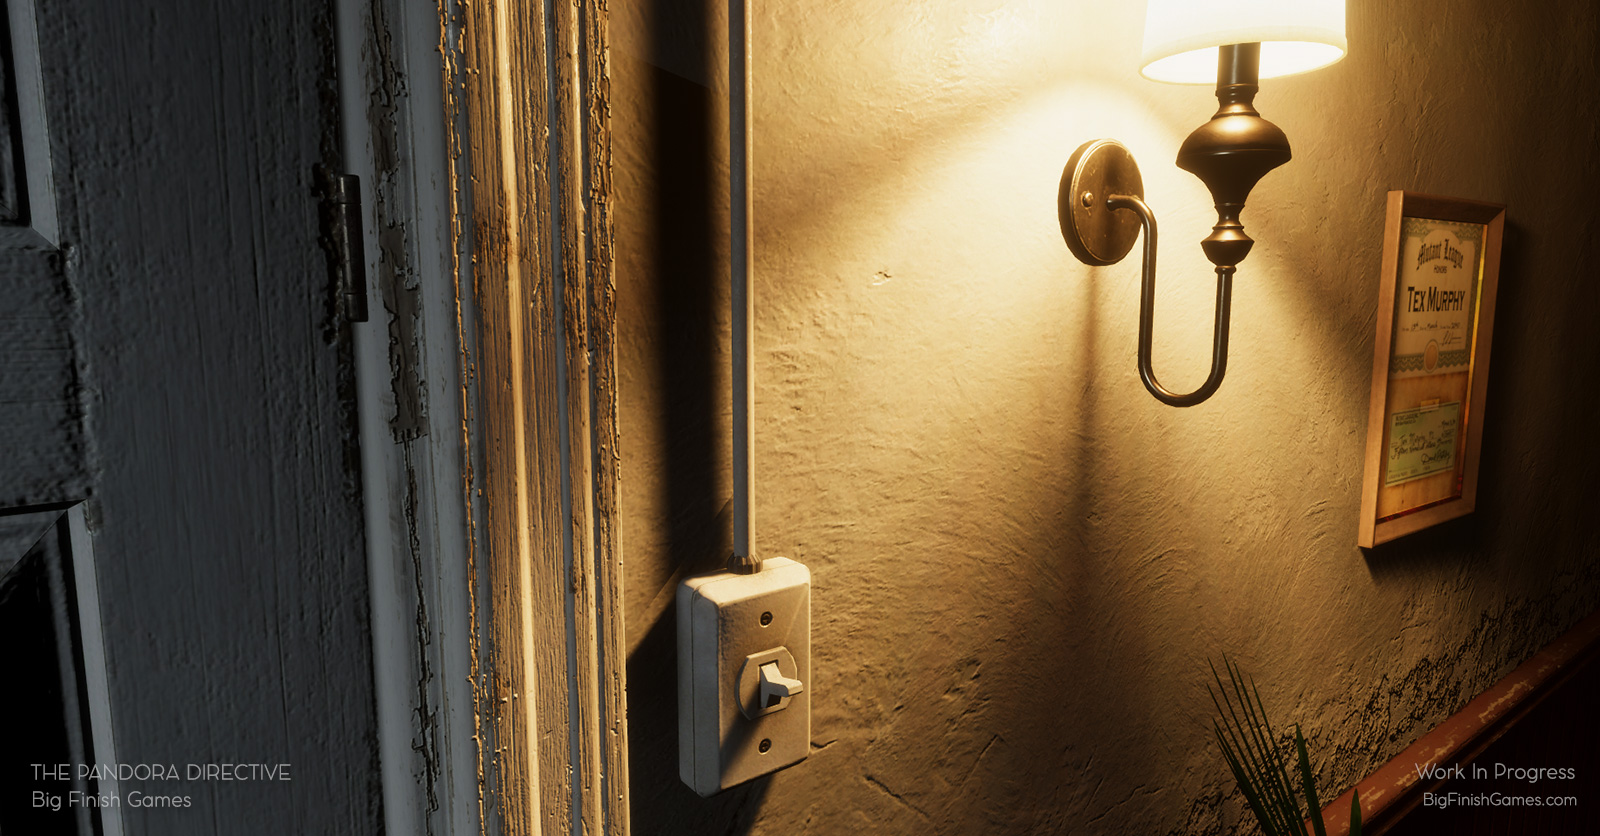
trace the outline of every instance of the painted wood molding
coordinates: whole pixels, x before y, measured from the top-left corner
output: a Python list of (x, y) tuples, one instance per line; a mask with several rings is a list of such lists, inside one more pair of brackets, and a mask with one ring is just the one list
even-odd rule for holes
[(617, 485), (618, 474), (607, 13), (600, 0), (567, 0), (551, 6), (478, 1), (460, 6), (460, 64), (446, 80), (447, 112), (460, 113), (464, 130), (453, 150), (469, 159), (470, 189), (455, 183), (460, 217), (469, 218), (470, 252), (472, 316), (463, 318), (475, 404), (468, 405), (468, 443), (481, 466), (468, 487), (482, 496), (473, 525), (484, 561), (480, 576), (475, 657), (486, 817), (499, 815), (507, 833), (572, 832), (627, 834), (628, 824), (623, 632)]

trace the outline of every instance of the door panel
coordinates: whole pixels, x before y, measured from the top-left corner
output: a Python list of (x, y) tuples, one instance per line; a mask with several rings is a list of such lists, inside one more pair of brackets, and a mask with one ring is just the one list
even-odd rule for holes
[(53, 171), (43, 98), (36, 22), (32, 0), (9, 0), (0, 11), (0, 458), (0, 508), (61, 503), (85, 496), (88, 485), (81, 407), (83, 391), (73, 351), (70, 290), (65, 275), (63, 254), (56, 248), (57, 225)]
[[(68, 290), (57, 253), (0, 241), (0, 458), (0, 507), (49, 504), (81, 498), (87, 490), (87, 471), (83, 450), (80, 399), (82, 392), (74, 362)], [(13, 228), (3, 231), (14, 233), (26, 231)]]
[(339, 320), (320, 237), (314, 166), (339, 167), (330, 3), (325, 0), (227, 0), (183, 5), (143, 0), (59, 0), (37, 19), (41, 89), (53, 165), (60, 248), (22, 243), (0, 256), (0, 292), (23, 303), (0, 305), (0, 341), (21, 333), (35, 341), (0, 360), (21, 369), (0, 377), (0, 404), (33, 404), (0, 433), (0, 503), (86, 497), (117, 759), (127, 764), (289, 764), (289, 781), (132, 780), (118, 783), (121, 794), (182, 798), (185, 805), (120, 808), (121, 823), (130, 834), (381, 833), (368, 608), (348, 326)]
[[(58, 510), (0, 515), (0, 634), (5, 640), (8, 715), (13, 721), (7, 732), (7, 750), (24, 753), (25, 757), (0, 759), (0, 833), (106, 834), (99, 807), (74, 801), (90, 796), (98, 798), (108, 789), (74, 767), (100, 760), (90, 743), (86, 681), (65, 512)], [(35, 764), (70, 765), (65, 777), (42, 771)]]

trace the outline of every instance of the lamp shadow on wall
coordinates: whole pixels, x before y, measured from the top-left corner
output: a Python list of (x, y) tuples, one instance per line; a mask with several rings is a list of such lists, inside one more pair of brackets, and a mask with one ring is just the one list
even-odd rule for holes
[(727, 309), (726, 99), (703, 81), (725, 75), (725, 20), (715, 0), (646, 0), (648, 60), (631, 64), (647, 77), (636, 83), (646, 101), (644, 124), (630, 126), (648, 139), (640, 144), (649, 178), (643, 230), (635, 236), (650, 241), (644, 267), (620, 278), (629, 285), (627, 292), (649, 300), (644, 328), (653, 333), (651, 351), (659, 398), (654, 408), (634, 414), (655, 425), (640, 435), (658, 440), (659, 477), (639, 487), (651, 491), (665, 530), (659, 541), (669, 574), (652, 579), (654, 600), (644, 611), (630, 610), (628, 681), (630, 813), (635, 833), (682, 832), (747, 833), (753, 825), (771, 778), (763, 778), (704, 800), (679, 780), (674, 590), (682, 578), (722, 568), (731, 547), (727, 349), (724, 343)]

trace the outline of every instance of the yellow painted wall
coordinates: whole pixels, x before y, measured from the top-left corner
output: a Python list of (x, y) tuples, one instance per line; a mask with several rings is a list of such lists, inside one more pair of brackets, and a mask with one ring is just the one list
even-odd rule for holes
[[(1206, 659), (1226, 652), (1255, 674), (1274, 717), (1304, 723), (1326, 789), (1343, 790), (1600, 603), (1595, 514), (1599, 291), (1593, 197), (1600, 185), (1600, 18), (1590, 3), (1350, 2), (1348, 57), (1319, 73), (1264, 82), (1256, 106), (1289, 134), (1296, 158), (1258, 185), (1242, 219), (1258, 243), (1236, 279), (1229, 374), (1217, 396), (1193, 409), (1166, 408), (1146, 394), (1135, 373), (1138, 256), (1108, 268), (1086, 268), (1060, 242), (1054, 202), (1062, 165), (1082, 141), (1116, 137), (1136, 153), (1162, 232), (1154, 368), (1171, 389), (1193, 389), (1207, 373), (1214, 278), (1197, 245), (1215, 219), (1203, 184), (1171, 164), (1181, 140), (1216, 108), (1211, 89), (1148, 83), (1137, 74), (1142, 3), (835, 0), (756, 4), (757, 549), (807, 563), (814, 574), (814, 753), (800, 766), (705, 802), (677, 781), (672, 591), (682, 576), (719, 567), (729, 544), (724, 7), (690, 0), (615, 0), (613, 13), (623, 478), (634, 833), (1226, 833), (1244, 814), (1209, 734)], [(1509, 205), (1478, 515), (1365, 554), (1355, 546), (1385, 192), (1399, 187)]]

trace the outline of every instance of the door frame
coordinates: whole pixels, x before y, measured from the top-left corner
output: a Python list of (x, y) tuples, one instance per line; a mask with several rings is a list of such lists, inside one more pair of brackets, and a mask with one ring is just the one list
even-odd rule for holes
[(390, 833), (629, 833), (618, 473), (607, 16), (599, 0), (539, 4), (405, 0), (336, 0), (345, 169), (361, 177), (371, 321), (355, 328), (385, 822)]

